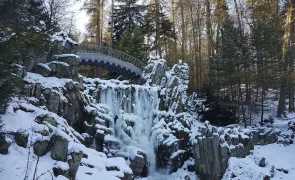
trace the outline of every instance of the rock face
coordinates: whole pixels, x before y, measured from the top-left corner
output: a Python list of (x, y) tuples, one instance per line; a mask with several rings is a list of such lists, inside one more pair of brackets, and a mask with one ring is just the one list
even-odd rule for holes
[(68, 148), (68, 141), (64, 137), (57, 135), (53, 135), (50, 140), (49, 147), (51, 150), (51, 158), (58, 161), (62, 161), (66, 162), (67, 158)]
[[(156, 128), (153, 133), (156, 134), (161, 134), (157, 136), (162, 138), (153, 140), (158, 143), (156, 150), (157, 168), (168, 168), (171, 173), (177, 171), (178, 168), (182, 166), (185, 161), (191, 156), (191, 150), (189, 147), (189, 130), (190, 126), (193, 121), (192, 113), (189, 112), (188, 104), (189, 100), (186, 93), (188, 87), (189, 77), (189, 68), (187, 64), (180, 61), (169, 70), (167, 67), (165, 60), (161, 60), (151, 59), (144, 71), (143, 76), (146, 80), (146, 84), (150, 86), (156, 86), (161, 88), (158, 96), (159, 100), (159, 110), (156, 116), (155, 124), (160, 123), (155, 126), (163, 130), (159, 133)], [(172, 114), (167, 113), (167, 111), (172, 112)], [(190, 110), (194, 111), (192, 107)], [(161, 132), (166, 132), (162, 134), (161, 133)]]
[(68, 80), (70, 81), (66, 83), (64, 88), (53, 88), (51, 89), (42, 87), (42, 85), (38, 84), (27, 84), (26, 87), (28, 95), (39, 99), (38, 105), (42, 106), (46, 106), (48, 110), (58, 114), (60, 116), (64, 117), (70, 125), (78, 130), (82, 129), (83, 123), (85, 119), (84, 110), (84, 106), (83, 97), (80, 91), (81, 85), (77, 82), (72, 81)]
[(28, 132), (23, 129), (18, 129), (16, 133), (15, 134), (15, 140), (16, 144), (22, 147), (26, 148), (28, 142), (28, 138), (29, 136)]
[[(243, 158), (251, 153), (249, 152), (254, 149), (254, 145), (264, 145), (273, 143), (277, 142), (280, 143), (280, 139), (285, 140), (289, 137), (287, 134), (286, 138), (281, 138), (286, 134), (271, 128), (264, 127), (240, 130), (239, 126), (235, 125), (231, 125), (224, 128), (217, 128), (208, 124), (210, 123), (206, 121), (204, 126), (200, 126), (197, 134), (194, 135), (192, 143), (193, 143), (192, 149), (195, 160), (195, 169), (201, 179), (214, 180), (221, 179), (227, 168), (227, 164), (229, 157), (234, 157)], [(259, 163), (260, 168), (265, 166), (265, 158), (262, 158)]]
[(8, 150), (11, 144), (5, 137), (5, 136), (1, 134), (0, 137), (0, 154), (8, 154)]
[(72, 54), (69, 54), (65, 55), (56, 55), (54, 61), (51, 62), (47, 64), (50, 68), (53, 76), (60, 78), (70, 78), (76, 80), (78, 80), (78, 68), (80, 60), (81, 59), (77, 56)]
[(201, 179), (212, 180), (216, 180), (221, 179), (226, 170), (227, 166), (228, 159), (231, 157), (238, 157), (242, 158), (250, 154), (250, 150), (254, 149), (253, 139), (253, 135), (249, 132), (244, 132), (239, 129), (239, 127), (223, 128), (217, 128), (210, 125), (207, 121), (204, 126), (199, 128), (198, 132), (193, 143), (192, 149), (195, 161), (195, 169)]

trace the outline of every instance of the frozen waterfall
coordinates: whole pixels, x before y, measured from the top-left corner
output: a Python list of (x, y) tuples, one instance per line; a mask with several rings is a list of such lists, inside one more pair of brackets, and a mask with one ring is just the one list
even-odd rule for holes
[(156, 168), (156, 158), (153, 139), (151, 141), (151, 132), (153, 125), (153, 121), (154, 113), (158, 108), (159, 102), (158, 93), (158, 89), (154, 87), (134, 85), (114, 84), (106, 86), (101, 85), (100, 100), (100, 104), (106, 104), (110, 109), (113, 115), (117, 115), (119, 117), (116, 124), (114, 126), (116, 137), (122, 141), (124, 145), (129, 146), (134, 146), (141, 149), (147, 156), (149, 163), (149, 174), (153, 173)]

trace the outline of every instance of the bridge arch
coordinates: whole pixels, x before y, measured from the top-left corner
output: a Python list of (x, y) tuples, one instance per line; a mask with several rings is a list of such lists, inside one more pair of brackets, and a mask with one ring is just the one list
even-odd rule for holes
[(80, 44), (80, 45), (74, 48), (74, 53), (80, 57), (80, 64), (83, 65), (98, 66), (103, 67), (120, 72), (123, 75), (137, 77), (141, 77), (143, 69), (145, 65), (145, 62), (138, 59), (123, 52), (107, 47), (95, 45), (87, 44)]

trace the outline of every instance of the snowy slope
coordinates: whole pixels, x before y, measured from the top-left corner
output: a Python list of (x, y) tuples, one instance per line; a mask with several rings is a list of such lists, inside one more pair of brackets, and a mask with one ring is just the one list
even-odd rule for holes
[[(245, 158), (230, 158), (228, 164), (229, 162), (229, 167), (224, 175), (223, 180), (236, 180), (241, 179), (245, 180), (256, 179), (262, 179), (266, 176), (270, 176), (274, 180), (284, 179), (285, 180), (295, 180), (295, 159), (294, 155), (295, 149), (295, 143), (288, 146), (285, 146), (281, 144), (270, 144), (263, 146), (255, 146), (255, 148), (252, 155), (250, 155)], [(266, 164), (265, 167), (259, 167), (259, 163), (263, 156), (266, 160)]]

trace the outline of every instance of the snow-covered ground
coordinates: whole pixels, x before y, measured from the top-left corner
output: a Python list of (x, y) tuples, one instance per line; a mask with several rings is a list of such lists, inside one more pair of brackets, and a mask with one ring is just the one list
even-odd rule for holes
[[(49, 151), (46, 155), (40, 157), (38, 165), (36, 169), (37, 156), (33, 153), (33, 149), (32, 145), (37, 138), (40, 138), (40, 134), (34, 132), (34, 129), (38, 129), (39, 124), (34, 121), (37, 116), (43, 114), (48, 114), (56, 119), (59, 124), (54, 132), (59, 131), (59, 133), (64, 135), (69, 141), (69, 152), (77, 149), (88, 155), (88, 158), (82, 158), (82, 164), (88, 164), (80, 167), (77, 173), (76, 180), (89, 180), (100, 179), (119, 180), (119, 177), (124, 177), (124, 172), (133, 173), (126, 163), (124, 159), (120, 157), (116, 158), (107, 158), (105, 154), (86, 147), (78, 142), (80, 141), (75, 137), (82, 136), (67, 124), (66, 120), (53, 113), (35, 106), (23, 99), (21, 100), (14, 98), (10, 105), (6, 114), (2, 118), (4, 125), (4, 130), (16, 132), (20, 128), (26, 129), (30, 133), (28, 147), (26, 149), (15, 144), (14, 138), (8, 138), (12, 145), (10, 147), (7, 155), (0, 154), (0, 179), (7, 180), (15, 180), (24, 179), (27, 174), (28, 180), (33, 179), (34, 173), (36, 171), (36, 178), (40, 176), (39, 180), (47, 180), (52, 179), (52, 168), (58, 163), (63, 163), (63, 162), (52, 160)], [(107, 171), (107, 167), (111, 166), (116, 166), (121, 171)], [(26, 108), (28, 112), (12, 109), (20, 106)], [(70, 136), (65, 134), (63, 130), (69, 132)], [(95, 168), (91, 168), (86, 165), (92, 165)], [(67, 163), (64, 163), (66, 168)]]
[[(263, 146), (255, 146), (254, 150), (252, 155), (250, 155), (245, 158), (230, 158), (228, 164), (229, 162), (229, 167), (224, 175), (223, 180), (254, 180), (263, 179), (266, 175), (270, 176), (274, 180), (295, 180), (295, 158), (294, 154), (295, 150), (295, 143), (288, 146), (285, 146), (281, 144), (271, 144)], [(266, 161), (265, 167), (260, 167), (259, 163), (262, 158), (265, 158), (265, 163)]]

